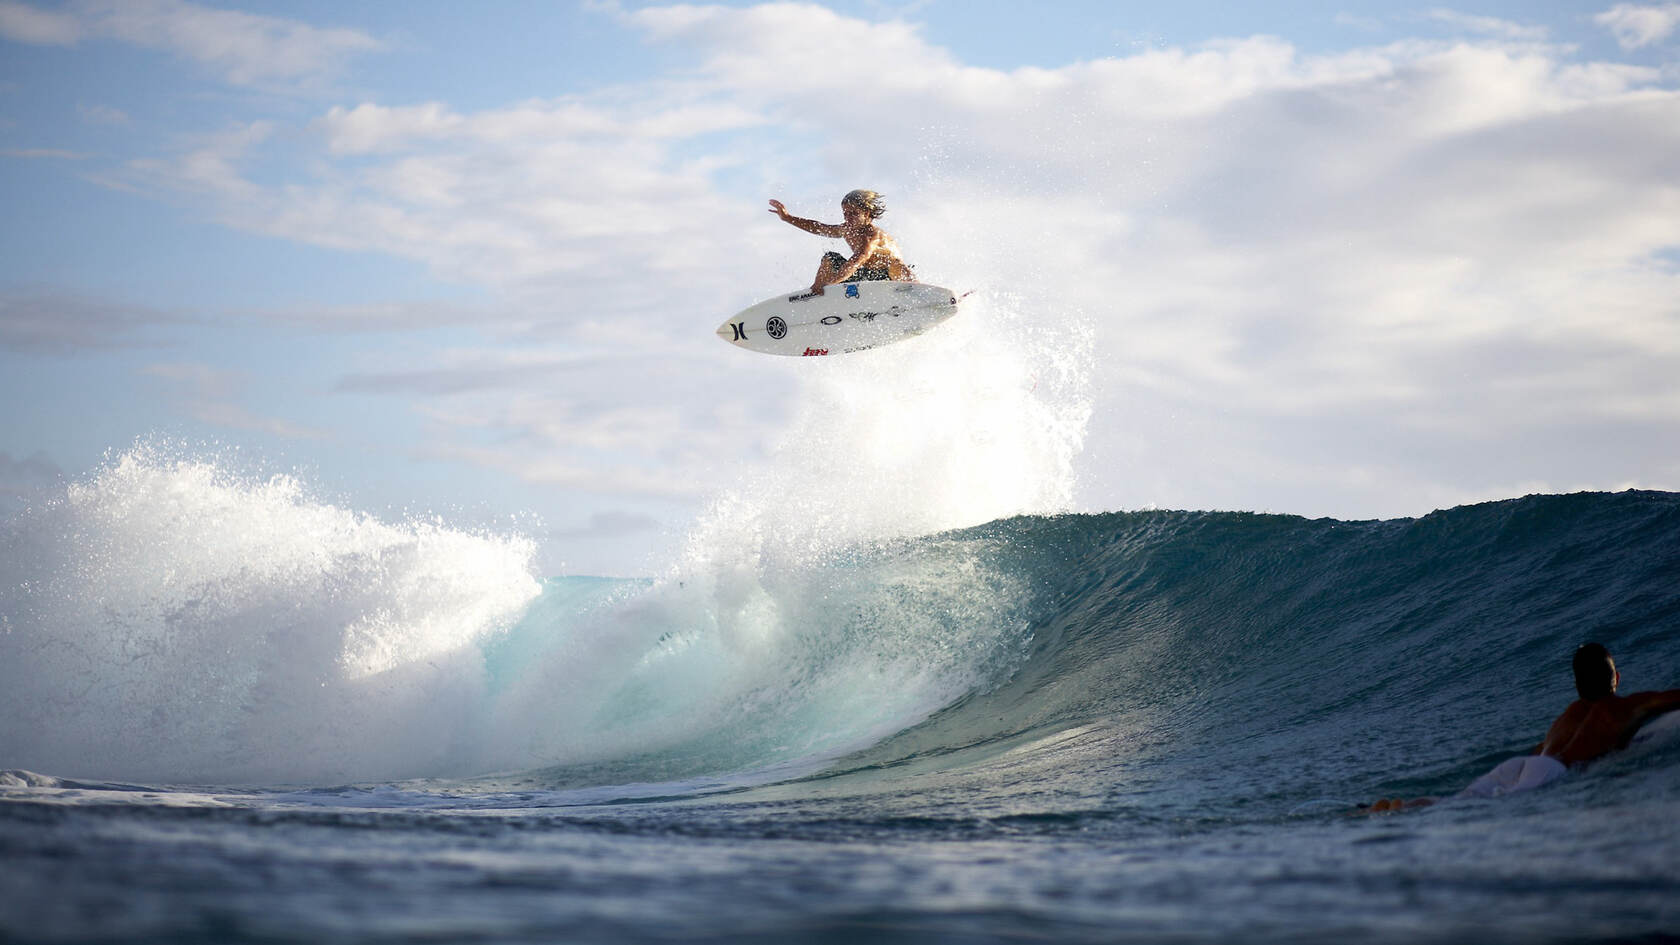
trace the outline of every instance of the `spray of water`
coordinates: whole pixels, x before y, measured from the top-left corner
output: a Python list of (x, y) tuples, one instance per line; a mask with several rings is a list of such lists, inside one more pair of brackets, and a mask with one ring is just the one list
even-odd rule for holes
[(1015, 298), (978, 293), (964, 300), (962, 314), (932, 334), (862, 355), (797, 363), (805, 381), (792, 421), (762, 468), (746, 470), (716, 501), (690, 534), (683, 565), (691, 568), (722, 560), (769, 562), (823, 555), (835, 548), (968, 526), (1018, 514), (1049, 514), (1069, 509), (1075, 484), (1074, 467), (1091, 409), (1086, 392), (1090, 358), (1089, 338), (1078, 322), (1024, 316)]
[(540, 588), (527, 571), (533, 548), (525, 539), (468, 534), (423, 521), (392, 525), (309, 498), (295, 478), (241, 478), (214, 461), (178, 457), (168, 446), (144, 445), (122, 454), (56, 501), (8, 521), (0, 535), (0, 717), (0, 765), (79, 775), (186, 781), (326, 781), (427, 773), (448, 766), (477, 735), (484, 675), (474, 643), (512, 620)]
[(552, 652), (510, 690), (502, 733), (520, 733), (503, 754), (566, 763), (632, 758), (657, 759), (657, 767), (635, 769), (637, 777), (670, 777), (821, 759), (868, 743), (1008, 674), (1026, 647), (1031, 593), (981, 541), (924, 536), (1016, 514), (1061, 512), (1072, 502), (1073, 468), (1089, 410), (1083, 391), (1090, 349), (1074, 323), (1026, 323), (1006, 298), (977, 296), (941, 331), (861, 356), (797, 364), (805, 382), (790, 426), (763, 467), (745, 470), (694, 525), (680, 560), (645, 593), (555, 636)]

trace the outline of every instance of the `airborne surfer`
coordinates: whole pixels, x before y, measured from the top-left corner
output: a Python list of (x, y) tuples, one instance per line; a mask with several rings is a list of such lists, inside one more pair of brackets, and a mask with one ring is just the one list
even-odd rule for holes
[(780, 200), (770, 199), (771, 212), (785, 222), (815, 235), (844, 239), (852, 251), (850, 259), (834, 251), (825, 253), (810, 289), (812, 294), (822, 294), (824, 286), (847, 282), (870, 281), (915, 281), (914, 271), (902, 258), (896, 241), (873, 222), (886, 212), (884, 200), (879, 193), (869, 190), (854, 190), (845, 195), (841, 203), (844, 223), (829, 224), (790, 215)]
[[(1570, 704), (1549, 728), (1542, 742), (1529, 754), (1510, 758), (1470, 784), (1457, 796), (1496, 797), (1541, 786), (1562, 776), (1570, 765), (1580, 764), (1626, 746), (1643, 724), (1661, 714), (1680, 710), (1680, 690), (1639, 692), (1625, 697), (1615, 694), (1620, 675), (1610, 654), (1600, 643), (1587, 643), (1578, 648), (1571, 661), (1579, 698)], [(1399, 798), (1378, 800), (1365, 809), (1370, 812), (1394, 811), (1431, 804), (1437, 799), (1428, 797), (1409, 800)]]

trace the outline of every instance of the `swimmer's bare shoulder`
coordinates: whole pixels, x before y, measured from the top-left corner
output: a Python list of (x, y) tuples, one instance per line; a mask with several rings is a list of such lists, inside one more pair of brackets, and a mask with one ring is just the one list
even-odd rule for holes
[(1553, 723), (1540, 747), (1540, 752), (1557, 758), (1567, 765), (1579, 764), (1625, 747), (1644, 723), (1666, 712), (1680, 710), (1680, 690), (1637, 692), (1627, 696), (1612, 695), (1596, 700), (1576, 700)]

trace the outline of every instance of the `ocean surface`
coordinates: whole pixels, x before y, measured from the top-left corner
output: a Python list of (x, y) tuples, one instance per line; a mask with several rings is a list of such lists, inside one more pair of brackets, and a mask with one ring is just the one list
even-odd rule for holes
[(1531, 793), (1376, 816), (1356, 812), (1377, 797), (1451, 794), (1505, 757), (1530, 750), (1573, 695), (1568, 659), (1579, 642), (1601, 640), (1619, 658), (1624, 692), (1680, 686), (1680, 495), (1652, 492), (1521, 497), (1389, 522), (1187, 511), (1008, 516), (957, 529), (826, 527), (827, 541), (725, 503), (667, 571), (646, 580), (532, 577), (530, 541), (425, 522), (388, 523), (320, 500), (288, 477), (239, 477), (216, 463), (135, 449), (0, 529), (0, 942), (1651, 942), (1680, 940), (1680, 726), (1655, 724), (1630, 747)]

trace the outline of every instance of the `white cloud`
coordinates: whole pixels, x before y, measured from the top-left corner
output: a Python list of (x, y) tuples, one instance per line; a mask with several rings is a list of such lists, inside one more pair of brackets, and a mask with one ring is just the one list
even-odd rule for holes
[(179, 0), (77, 0), (52, 11), (8, 0), (0, 3), (0, 35), (14, 41), (42, 45), (72, 45), (91, 39), (113, 40), (162, 51), (199, 63), (220, 73), (227, 81), (240, 85), (281, 85), (316, 82), (334, 76), (350, 56), (384, 49), (384, 43), (356, 29), (315, 27), (295, 20), (210, 7)]
[(1433, 9), (1427, 15), (1429, 19), (1462, 31), (1509, 41), (1524, 42), (1544, 42), (1548, 35), (1546, 27), (1529, 25), (1493, 17), (1475, 15), (1444, 9)]
[(178, 323), (185, 320), (182, 316), (141, 306), (44, 290), (13, 289), (0, 292), (0, 349), (33, 354), (69, 355), (82, 351), (145, 346), (145, 329), (151, 326)]
[(1623, 49), (1637, 49), (1666, 40), (1680, 25), (1680, 4), (1644, 5), (1622, 3), (1595, 16), (1593, 22), (1610, 30)]
[[(277, 127), (262, 121), (203, 138), (173, 158), (136, 161), (131, 166), (144, 186), (182, 189), (213, 197), (219, 218), (237, 227), (334, 248), (382, 251), (425, 261), (447, 278), (504, 288), (566, 281), (572, 297), (614, 298), (607, 290), (632, 273), (667, 270), (713, 238), (712, 220), (735, 209), (712, 188), (711, 174), (737, 158), (688, 158), (679, 153), (695, 135), (748, 130), (762, 120), (740, 105), (661, 97), (610, 109), (606, 103), (573, 101), (529, 102), (465, 116), (438, 104), (393, 108), (371, 105), (332, 109), (313, 126), (325, 151), (309, 165), (315, 174), (277, 187), (261, 187), (240, 170)], [(619, 311), (641, 303), (625, 295)]]
[(767, 417), (784, 412), (774, 405), (749, 418), (736, 397), (715, 396), (722, 377), (702, 363), (685, 372), (670, 372), (667, 359), (618, 355), (605, 357), (530, 346), (517, 350), (439, 351), (430, 365), (420, 369), (404, 366), (377, 368), (345, 376), (334, 389), (339, 394), (400, 396), (418, 403), (431, 431), (431, 444), (421, 454), (500, 470), (526, 482), (597, 494), (694, 500), (709, 493), (722, 457), (734, 455), (765, 428)]
[(123, 111), (114, 107), (105, 105), (88, 105), (82, 104), (77, 107), (78, 116), (86, 123), (94, 125), (117, 126), (125, 126), (131, 123), (130, 117)]
[[(1043, 68), (1000, 70), (968, 66), (905, 23), (865, 23), (807, 4), (757, 7), (647, 7), (620, 16), (650, 40), (693, 52), (692, 72), (563, 98), (467, 112), (444, 103), (334, 107), (286, 145), (308, 150), (283, 181), (259, 181), (249, 169), (282, 135), (257, 124), (140, 168), (146, 182), (199, 192), (229, 224), (294, 240), (420, 259), (448, 278), (493, 288), (508, 304), (485, 324), (521, 339), (560, 339), (605, 356), (684, 357), (694, 376), (733, 390), (788, 381), (769, 364), (729, 362), (706, 334), (728, 311), (808, 276), (823, 246), (765, 215), (762, 198), (782, 196), (801, 214), (832, 217), (837, 196), (855, 185), (886, 190), (896, 211), (886, 219), (928, 279), (1022, 298), (1012, 331), (1041, 322), (1090, 324), (1100, 365), (1095, 439), (1132, 438), (1130, 397), (1174, 405), (1206, 424), (1198, 478), (1287, 492), (1300, 464), (1219, 446), (1280, 425), (1390, 432), (1379, 457), (1332, 451), (1321, 465), (1346, 505), (1293, 511), (1353, 514), (1377, 504), (1392, 515), (1392, 494), (1452, 496), (1535, 476), (1500, 466), (1499, 444), (1537, 425), (1680, 423), (1667, 378), (1680, 375), (1680, 272), (1658, 262), (1680, 242), (1680, 97), (1659, 72), (1618, 62), (1581, 62), (1522, 25), (1439, 15), (1490, 40), (1399, 43), (1312, 56), (1279, 39), (1254, 38)], [(409, 376), (359, 377), (363, 390), (405, 384), (426, 397), (439, 452), (543, 482), (594, 490), (687, 495), (705, 463), (765, 440), (753, 425), (706, 413), (704, 388), (665, 385), (656, 374), (511, 374), (513, 388), (472, 395), (483, 367), (438, 361)], [(1119, 473), (1097, 471), (1097, 503), (1205, 504), (1194, 497), (1138, 496)], [(1643, 458), (1605, 456), (1604, 481), (1651, 477)], [(1458, 472), (1415, 458), (1445, 445), (1470, 457)], [(845, 52), (846, 70), (811, 68)], [(1592, 481), (1574, 466), (1556, 481)]]
[(263, 433), (283, 439), (322, 439), (328, 436), (326, 432), (297, 424), (282, 418), (260, 415), (240, 402), (249, 381), (246, 375), (195, 362), (150, 363), (140, 370), (140, 374), (160, 380), (187, 415), (209, 426)]
[(0, 157), (27, 160), (83, 160), (87, 158), (87, 154), (60, 149), (38, 148), (21, 149), (12, 148), (0, 149)]
[(264, 189), (245, 178), (239, 166), (253, 150), (274, 134), (277, 125), (266, 121), (256, 121), (231, 127), (220, 132), (199, 136), (180, 157), (172, 160), (141, 159), (131, 162), (131, 168), (143, 174), (153, 174), (167, 178), (172, 186), (212, 197), (231, 205), (247, 202), (264, 202), (267, 198)]
[(0, 3), (0, 37), (14, 41), (37, 45), (74, 45), (81, 37), (83, 32), (77, 18), (64, 12), (42, 10), (27, 4), (6, 0)]
[(1374, 33), (1379, 32), (1387, 28), (1387, 23), (1379, 17), (1356, 15), (1344, 11), (1336, 14), (1332, 20), (1336, 25), (1368, 33)]
[(321, 121), (329, 149), (333, 154), (364, 154), (407, 146), (418, 142), (447, 138), (461, 127), (463, 119), (441, 104), (431, 103), (425, 105), (393, 108), (364, 103), (352, 109), (334, 107)]

